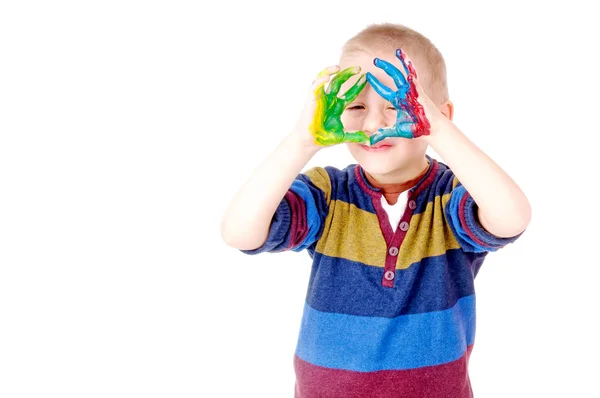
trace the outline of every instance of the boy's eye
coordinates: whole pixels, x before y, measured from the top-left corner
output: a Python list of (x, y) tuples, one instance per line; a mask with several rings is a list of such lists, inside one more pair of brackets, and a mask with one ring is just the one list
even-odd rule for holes
[(351, 106), (345, 109), (350, 110), (363, 109), (365, 108), (361, 105), (355, 105)]

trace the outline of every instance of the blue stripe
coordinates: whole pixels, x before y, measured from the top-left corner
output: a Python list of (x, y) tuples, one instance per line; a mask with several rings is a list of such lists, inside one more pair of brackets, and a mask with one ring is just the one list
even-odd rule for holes
[(459, 359), (466, 351), (467, 346), (473, 344), (475, 335), (475, 296), (469, 296), (460, 299), (454, 308), (443, 311), (411, 315), (405, 315), (394, 318), (367, 317), (321, 312), (313, 309), (305, 303), (300, 333), (296, 350), (298, 357), (312, 364), (324, 367), (364, 372), (383, 370), (397, 370), (410, 369), (447, 363)]
[(289, 244), (290, 236), (291, 211), (288, 203), (285, 199), (282, 199), (275, 212), (271, 222), (269, 234), (265, 243), (261, 246), (255, 249), (249, 250), (240, 249), (241, 252), (250, 255), (254, 255), (266, 252), (271, 252), (273, 253), (285, 251)]
[(331, 312), (352, 315), (385, 317), (392, 318), (400, 315), (420, 313), (444, 310), (453, 307), (460, 298), (474, 294), (474, 276), (483, 260), (481, 255), (466, 253), (459, 249), (448, 250), (445, 255), (424, 258), (419, 262), (414, 263), (408, 268), (395, 271), (394, 287), (390, 288), (381, 286), (384, 271), (383, 267), (368, 266), (361, 263), (342, 258), (333, 258), (318, 252), (314, 253), (314, 262), (309, 280), (307, 302), (314, 309), (325, 312)]
[(331, 178), (335, 183), (332, 187), (331, 199), (341, 201), (355, 205), (359, 209), (375, 214), (375, 209), (372, 202), (371, 196), (364, 192), (357, 179), (354, 170), (357, 164), (353, 164), (340, 171), (329, 167), (327, 169), (330, 174)]
[(296, 179), (291, 185), (290, 189), (301, 197), (305, 201), (306, 215), (306, 219), (308, 227), (308, 232), (304, 240), (295, 248), (292, 250), (299, 252), (312, 244), (315, 240), (315, 238), (321, 229), (322, 223), (317, 204), (313, 195), (322, 195), (322, 192), (317, 188), (311, 184), (308, 186), (306, 182)]
[(445, 207), (445, 214), (453, 234), (454, 234), (462, 249), (466, 251), (478, 253), (489, 251), (496, 251), (496, 248), (483, 246), (474, 241), (464, 229), (461, 224), (460, 219), (460, 202), (466, 193), (465, 187), (461, 185), (457, 185), (453, 191), (450, 198)]
[(469, 195), (464, 206), (465, 217), (467, 225), (471, 232), (479, 239), (493, 249), (488, 248), (489, 251), (496, 251), (508, 244), (516, 241), (524, 232), (524, 231), (512, 237), (499, 237), (485, 230), (478, 219), (477, 213), (478, 207), (473, 198)]

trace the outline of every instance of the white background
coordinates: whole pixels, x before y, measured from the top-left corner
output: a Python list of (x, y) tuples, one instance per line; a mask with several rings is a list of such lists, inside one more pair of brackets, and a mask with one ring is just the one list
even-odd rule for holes
[[(599, 397), (599, 237), (597, 156), (599, 89), (597, 14), (579, 2), (418, 2), (373, 0), (359, 3), (343, 2), (111, 1), (1, 2), (0, 12), (0, 397), (292, 397), (294, 378), (292, 362), (311, 263), (307, 253), (246, 256), (221, 242), (219, 218), (236, 190), (293, 127), (314, 77), (323, 67), (337, 63), (342, 43), (371, 22), (403, 23), (427, 35), (444, 54), (448, 68), (450, 93), (456, 107), (455, 123), (517, 181), (532, 202), (534, 220), (519, 242), (489, 256), (476, 280), (478, 299), (477, 337), (469, 369), (476, 397)], [(354, 161), (342, 146), (321, 151), (308, 165), (344, 166)]]

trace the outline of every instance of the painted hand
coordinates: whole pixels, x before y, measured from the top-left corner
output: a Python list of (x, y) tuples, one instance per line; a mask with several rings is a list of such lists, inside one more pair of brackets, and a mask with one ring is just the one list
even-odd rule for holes
[(392, 77), (397, 87), (396, 92), (384, 85), (369, 72), (366, 75), (367, 80), (373, 87), (377, 93), (387, 100), (391, 102), (397, 111), (397, 119), (394, 127), (381, 128), (374, 134), (370, 138), (370, 144), (373, 145), (382, 140), (389, 137), (416, 138), (421, 136), (430, 134), (430, 124), (425, 114), (424, 108), (418, 101), (418, 94), (414, 79), (417, 78), (415, 69), (410, 61), (406, 62), (405, 57), (405, 53), (398, 49), (395, 54), (401, 62), (406, 73), (406, 77), (393, 64), (375, 57), (374, 62), (375, 66), (379, 67)]
[[(361, 75), (357, 82), (342, 96), (338, 97), (339, 91), (343, 83), (353, 76), (360, 72), (360, 67), (350, 67), (339, 72), (331, 81), (328, 94), (323, 87), (325, 82), (317, 87), (314, 93), (317, 105), (314, 114), (313, 121), (308, 128), (315, 138), (315, 142), (320, 145), (325, 146), (349, 142), (369, 144), (370, 140), (368, 136), (362, 131), (350, 132), (345, 132), (340, 118), (347, 104), (353, 101), (359, 94), (366, 84), (366, 79), (364, 75)], [(320, 76), (326, 71), (323, 71), (318, 75)]]

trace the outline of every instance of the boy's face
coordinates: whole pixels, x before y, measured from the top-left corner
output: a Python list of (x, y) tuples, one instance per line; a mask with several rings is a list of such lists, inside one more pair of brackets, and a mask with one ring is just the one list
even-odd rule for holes
[[(425, 140), (398, 138), (388, 138), (371, 147), (356, 143), (347, 143), (348, 149), (356, 161), (367, 171), (373, 175), (386, 175), (403, 174), (402, 171), (411, 167), (422, 165), (427, 147)], [(394, 127), (396, 120), (397, 112), (391, 103), (383, 98), (367, 83), (357, 98), (347, 106), (342, 115), (341, 120), (346, 131), (363, 131), (369, 136), (373, 135), (379, 129), (385, 127)], [(393, 50), (385, 52), (375, 53), (363, 51), (342, 55), (339, 63), (341, 70), (353, 66), (361, 66), (361, 72), (344, 83), (338, 95), (343, 95), (357, 80), (361, 73), (371, 72), (383, 84), (395, 91), (397, 88), (392, 78), (381, 69), (376, 67), (373, 63), (374, 58), (378, 57), (394, 64), (400, 70), (404, 70)], [(419, 73), (418, 65), (413, 61), (415, 67)]]

